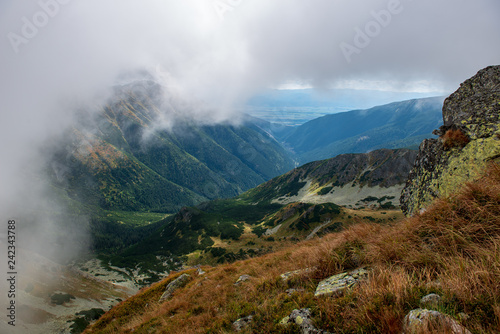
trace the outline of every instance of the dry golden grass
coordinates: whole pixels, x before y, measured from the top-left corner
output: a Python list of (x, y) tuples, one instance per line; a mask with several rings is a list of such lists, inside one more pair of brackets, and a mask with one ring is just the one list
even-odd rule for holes
[[(482, 178), (476, 182), (465, 185), (462, 191), (451, 198), (437, 200), (423, 214), (395, 223), (390, 226), (365, 223), (355, 225), (340, 233), (327, 235), (321, 239), (311, 240), (265, 256), (215, 267), (204, 267), (205, 275), (199, 276), (191, 269), (192, 281), (176, 292), (171, 300), (158, 304), (158, 300), (167, 284), (177, 277), (178, 273), (125, 301), (102, 317), (87, 333), (232, 333), (232, 321), (248, 315), (254, 315), (251, 327), (242, 333), (296, 333), (296, 328), (279, 326), (279, 321), (296, 308), (311, 308), (316, 327), (337, 333), (401, 333), (404, 316), (411, 310), (420, 307), (420, 298), (427, 294), (436, 292), (444, 298), (436, 309), (453, 317), (474, 333), (500, 333), (500, 167), (493, 163)], [(372, 268), (369, 279), (339, 297), (315, 298), (314, 291), (318, 282), (330, 275), (361, 266)], [(308, 273), (283, 282), (280, 277), (281, 273), (303, 268), (316, 268)], [(251, 275), (252, 279), (235, 287), (234, 282), (243, 274)], [(426, 328), (423, 333), (444, 333), (444, 329)], [(291, 287), (300, 291), (289, 296), (286, 292)], [(466, 319), (459, 317), (460, 312), (467, 314)]]

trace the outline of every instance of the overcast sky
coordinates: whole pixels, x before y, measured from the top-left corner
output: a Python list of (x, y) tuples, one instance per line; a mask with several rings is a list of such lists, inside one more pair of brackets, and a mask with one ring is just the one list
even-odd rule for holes
[(15, 192), (25, 192), (22, 174), (27, 167), (38, 164), (37, 145), (48, 137), (61, 131), (71, 120), (72, 102), (77, 101), (93, 104), (96, 98), (105, 96), (106, 88), (113, 84), (120, 73), (145, 68), (164, 80), (166, 85), (186, 99), (205, 101), (219, 110), (221, 119), (232, 116), (232, 108), (263, 89), (288, 84), (311, 86), (321, 89), (333, 87), (365, 88), (410, 91), (454, 91), (459, 84), (485, 66), (500, 63), (500, 0), (490, 0), (212, 0), (0, 0), (0, 150), (1, 219), (13, 214), (8, 200), (15, 201)]
[(373, 88), (409, 90), (455, 90), (458, 84), (485, 66), (498, 63), (500, 58), (500, 2), (496, 0), (367, 0), (363, 1), (317, 0), (90, 0), (51, 0), (25, 1), (3, 0), (0, 9), (1, 62), (0, 66), (2, 87), (9, 86), (9, 97), (50, 99), (75, 94), (94, 94), (111, 83), (120, 72), (143, 67), (160, 70), (168, 75), (172, 84), (190, 96), (227, 102), (239, 102), (263, 87), (275, 87), (285, 83), (296, 82), (322, 88), (329, 87), (355, 86), (361, 81)]

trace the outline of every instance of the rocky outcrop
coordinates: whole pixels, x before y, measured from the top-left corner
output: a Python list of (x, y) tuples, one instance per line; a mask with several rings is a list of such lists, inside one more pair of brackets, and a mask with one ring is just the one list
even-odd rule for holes
[(422, 142), (414, 166), (410, 172), (406, 185), (402, 192), (400, 200), (401, 208), (405, 214), (412, 215), (420, 211), (434, 199), (439, 196), (449, 196), (462, 184), (478, 177), (488, 161), (500, 159), (500, 66), (491, 66), (480, 71), (473, 77), (461, 84), (460, 88), (446, 99), (443, 106), (443, 117), (444, 125), (433, 133), (440, 135), (440, 139), (427, 139)]
[(365, 268), (361, 268), (350, 272), (346, 272), (339, 274), (333, 276), (320, 282), (317, 288), (315, 293), (315, 297), (322, 296), (336, 296), (340, 295), (347, 289), (353, 286), (363, 279), (367, 278), (369, 273)]
[(472, 138), (486, 138), (495, 134), (499, 130), (500, 116), (500, 66), (490, 66), (478, 72), (475, 76), (461, 84), (460, 88), (446, 99), (443, 108), (443, 115), (444, 127), (460, 126), (462, 128), (467, 130), (468, 135)]

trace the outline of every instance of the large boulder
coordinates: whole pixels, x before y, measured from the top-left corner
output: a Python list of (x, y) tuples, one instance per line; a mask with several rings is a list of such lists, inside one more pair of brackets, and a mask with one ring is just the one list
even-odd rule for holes
[(490, 137), (498, 131), (500, 122), (500, 66), (490, 66), (478, 72), (475, 76), (461, 84), (460, 88), (445, 100), (443, 108), (443, 115), (444, 127), (460, 126), (465, 129), (469, 136), (474, 139)]

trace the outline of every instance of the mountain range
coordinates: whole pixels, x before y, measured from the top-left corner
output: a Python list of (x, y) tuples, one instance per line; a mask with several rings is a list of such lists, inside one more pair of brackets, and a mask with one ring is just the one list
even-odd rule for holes
[(357, 110), (327, 115), (310, 121), (297, 127), (289, 129), (286, 133), (280, 133), (280, 139), (290, 148), (301, 163), (324, 159), (345, 153), (363, 153), (382, 148), (411, 148), (416, 149), (423, 139), (431, 137), (432, 131), (443, 124), (441, 109), (444, 97), (435, 97), (396, 102), (363, 110)]
[(365, 219), (380, 222), (387, 222), (401, 215), (398, 208), (400, 195), (416, 155), (415, 151), (405, 149), (395, 150), (384, 149), (364, 154), (345, 154), (326, 160), (309, 163), (260, 185), (236, 197), (205, 202), (195, 207), (184, 207), (176, 214), (156, 224), (156, 231), (136, 244), (112, 256), (102, 255), (100, 259), (117, 267), (127, 267), (131, 271), (139, 268), (141, 273), (149, 277), (156, 277), (166, 259), (176, 259), (183, 258), (183, 262), (225, 262), (269, 252), (269, 247), (280, 248), (287, 244), (336, 230)]
[[(85, 205), (110, 210), (173, 212), (185, 205), (192, 205), (211, 199), (234, 196), (293, 168), (294, 163), (287, 151), (272, 137), (253, 123), (244, 123), (239, 125), (225, 124), (200, 124), (162, 108), (161, 87), (155, 82), (144, 80), (115, 88), (113, 99), (98, 112), (80, 114), (77, 124), (61, 141), (66, 144), (56, 148), (50, 167), (54, 186), (65, 191), (69, 198)], [(175, 127), (161, 126), (161, 117), (169, 117), (175, 121)]]
[(52, 184), (61, 198), (70, 207), (86, 207), (93, 211), (99, 210), (174, 213), (184, 206), (191, 206), (209, 200), (235, 196), (289, 170), (302, 163), (329, 158), (344, 153), (364, 153), (380, 148), (416, 147), (421, 138), (432, 137), (432, 130), (442, 124), (438, 107), (441, 97), (398, 102), (365, 110), (358, 110), (325, 116), (296, 127), (289, 127), (244, 115), (238, 123), (203, 123), (181, 114), (178, 107), (169, 100), (164, 89), (149, 77), (114, 87), (112, 98), (96, 112), (80, 112), (74, 127), (58, 143), (48, 151), (52, 156), (48, 170)]

